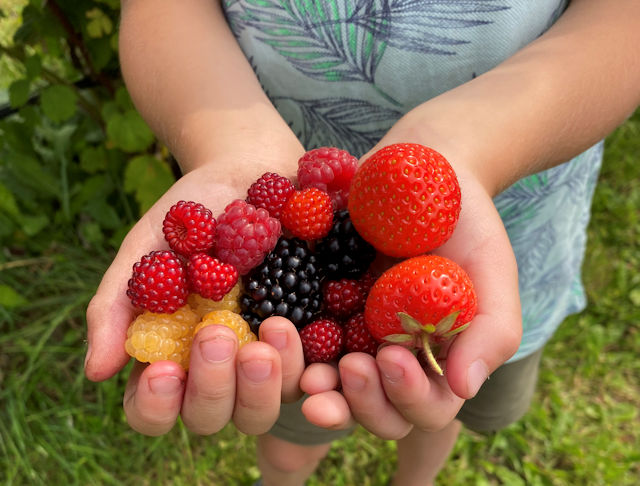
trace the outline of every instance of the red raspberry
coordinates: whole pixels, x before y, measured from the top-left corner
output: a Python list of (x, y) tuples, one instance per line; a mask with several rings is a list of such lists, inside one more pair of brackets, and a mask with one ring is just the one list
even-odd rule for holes
[(328, 194), (316, 188), (309, 188), (299, 191), (297, 191), (289, 198), (283, 210), (281, 218), (282, 223), (294, 236), (307, 241), (321, 238), (327, 235), (331, 229), (333, 224), (333, 213), (331, 200)]
[(327, 311), (339, 319), (345, 319), (351, 316), (351, 315), (364, 309), (366, 298), (366, 294), (363, 286), (359, 281), (351, 279), (344, 278), (339, 280), (327, 282), (323, 290), (323, 300)]
[(344, 332), (342, 328), (336, 321), (329, 319), (318, 319), (305, 326), (300, 332), (300, 338), (302, 343), (305, 359), (307, 363), (322, 362), (329, 362), (338, 358), (342, 352), (344, 337)]
[(258, 208), (242, 200), (235, 200), (226, 207), (223, 214), (219, 216), (215, 242), (217, 258), (226, 263), (234, 265), (240, 275), (244, 275), (261, 263), (266, 255), (274, 248), (281, 233), (281, 225), (278, 220), (270, 216), (266, 209)]
[(332, 147), (321, 147), (307, 152), (299, 159), (298, 164), (297, 178), (301, 189), (314, 187), (327, 192), (330, 196), (335, 210), (347, 208), (347, 203), (350, 184), (358, 166), (358, 159), (345, 150)]
[(238, 280), (238, 273), (236, 269), (233, 265), (223, 263), (219, 260), (204, 253), (198, 253), (190, 256), (187, 268), (188, 277), (191, 290), (208, 299), (219, 301), (232, 289)]
[(293, 183), (287, 178), (274, 173), (267, 172), (251, 185), (248, 191), (247, 202), (257, 207), (266, 209), (272, 217), (280, 219), (283, 206), (295, 190)]
[(199, 252), (206, 252), (213, 247), (215, 235), (216, 222), (211, 211), (199, 203), (178, 201), (167, 213), (163, 222), (163, 233), (171, 249), (182, 255), (187, 256)]
[(142, 257), (140, 261), (134, 264), (132, 276), (128, 283), (127, 295), (134, 306), (158, 313), (172, 313), (185, 304), (188, 296), (188, 289), (185, 265), (176, 253), (170, 250), (154, 251)]
[(367, 295), (379, 277), (379, 275), (370, 270), (360, 277), (359, 282), (363, 289), (365, 295)]
[(344, 327), (345, 337), (345, 352), (363, 352), (375, 356), (377, 352), (379, 344), (371, 334), (366, 326), (363, 311), (352, 316), (346, 323)]

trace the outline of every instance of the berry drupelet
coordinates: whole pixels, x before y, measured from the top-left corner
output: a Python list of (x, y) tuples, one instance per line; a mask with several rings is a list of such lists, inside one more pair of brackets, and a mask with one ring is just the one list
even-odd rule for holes
[(271, 316), (282, 316), (291, 320), (296, 327), (301, 328), (315, 318), (321, 309), (322, 301), (322, 293), (321, 286), (323, 275), (317, 263), (315, 254), (311, 252), (306, 242), (296, 238), (286, 238), (282, 237), (272, 252), (268, 254), (263, 263), (251, 271), (244, 279), (245, 291), (240, 300), (242, 315), (255, 331), (262, 321)]

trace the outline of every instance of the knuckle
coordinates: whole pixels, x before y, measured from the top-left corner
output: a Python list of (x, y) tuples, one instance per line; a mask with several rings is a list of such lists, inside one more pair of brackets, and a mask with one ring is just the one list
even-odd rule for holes
[(220, 385), (212, 384), (208, 386), (195, 386), (191, 383), (188, 389), (189, 398), (194, 402), (197, 402), (211, 404), (216, 404), (230, 400), (233, 396), (234, 392), (233, 387), (226, 385)]

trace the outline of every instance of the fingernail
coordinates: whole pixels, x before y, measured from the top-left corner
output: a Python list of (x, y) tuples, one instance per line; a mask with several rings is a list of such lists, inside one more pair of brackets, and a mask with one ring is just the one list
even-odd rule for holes
[(173, 395), (177, 393), (182, 386), (182, 380), (175, 376), (157, 376), (159, 377), (149, 378), (149, 384), (150, 390), (157, 395)]
[(271, 374), (272, 368), (272, 362), (268, 360), (253, 360), (241, 363), (242, 370), (245, 375), (252, 381), (256, 383), (261, 383), (267, 380)]
[(468, 369), (467, 376), (468, 390), (471, 396), (475, 396), (478, 392), (480, 388), (487, 379), (489, 374), (487, 366), (483, 360), (479, 359), (471, 364)]
[(265, 341), (278, 350), (282, 350), (282, 349), (286, 348), (288, 340), (286, 331), (276, 330), (266, 332), (264, 339)]
[(404, 369), (394, 363), (384, 361), (380, 360), (378, 364), (381, 372), (385, 379), (391, 382), (397, 382), (401, 381), (404, 377)]
[(221, 363), (230, 359), (233, 353), (235, 346), (234, 341), (225, 337), (220, 336), (200, 342), (200, 350), (202, 355), (205, 360), (211, 363)]
[(362, 376), (356, 373), (349, 372), (345, 372), (341, 377), (343, 386), (350, 389), (354, 391), (360, 391), (364, 389), (366, 383), (366, 379)]

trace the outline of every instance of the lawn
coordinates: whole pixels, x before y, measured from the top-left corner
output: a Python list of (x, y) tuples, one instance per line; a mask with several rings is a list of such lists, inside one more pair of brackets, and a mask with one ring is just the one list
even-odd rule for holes
[[(10, 485), (162, 484), (183, 485), (249, 485), (259, 476), (254, 461), (254, 439), (240, 434), (230, 426), (214, 437), (196, 437), (179, 424), (168, 435), (158, 438), (141, 437), (128, 428), (120, 406), (127, 370), (107, 382), (95, 384), (84, 379), (82, 368), (85, 349), (85, 307), (112, 255), (108, 250), (97, 252), (54, 242), (48, 251), (39, 256), (21, 258), (15, 255), (0, 264), (0, 283), (17, 289), (24, 299), (23, 306), (0, 309), (0, 483)], [(546, 348), (535, 404), (522, 421), (491, 437), (464, 432), (442, 476), (441, 485), (637, 485), (640, 480), (640, 422), (637, 411), (640, 400), (640, 327), (640, 249), (637, 244), (640, 237), (640, 117), (638, 113), (607, 139), (605, 164), (595, 198), (584, 271), (589, 299), (588, 310), (569, 318)], [(385, 485), (394, 468), (394, 445), (358, 430), (354, 435), (337, 443), (309, 484), (313, 485)]]

